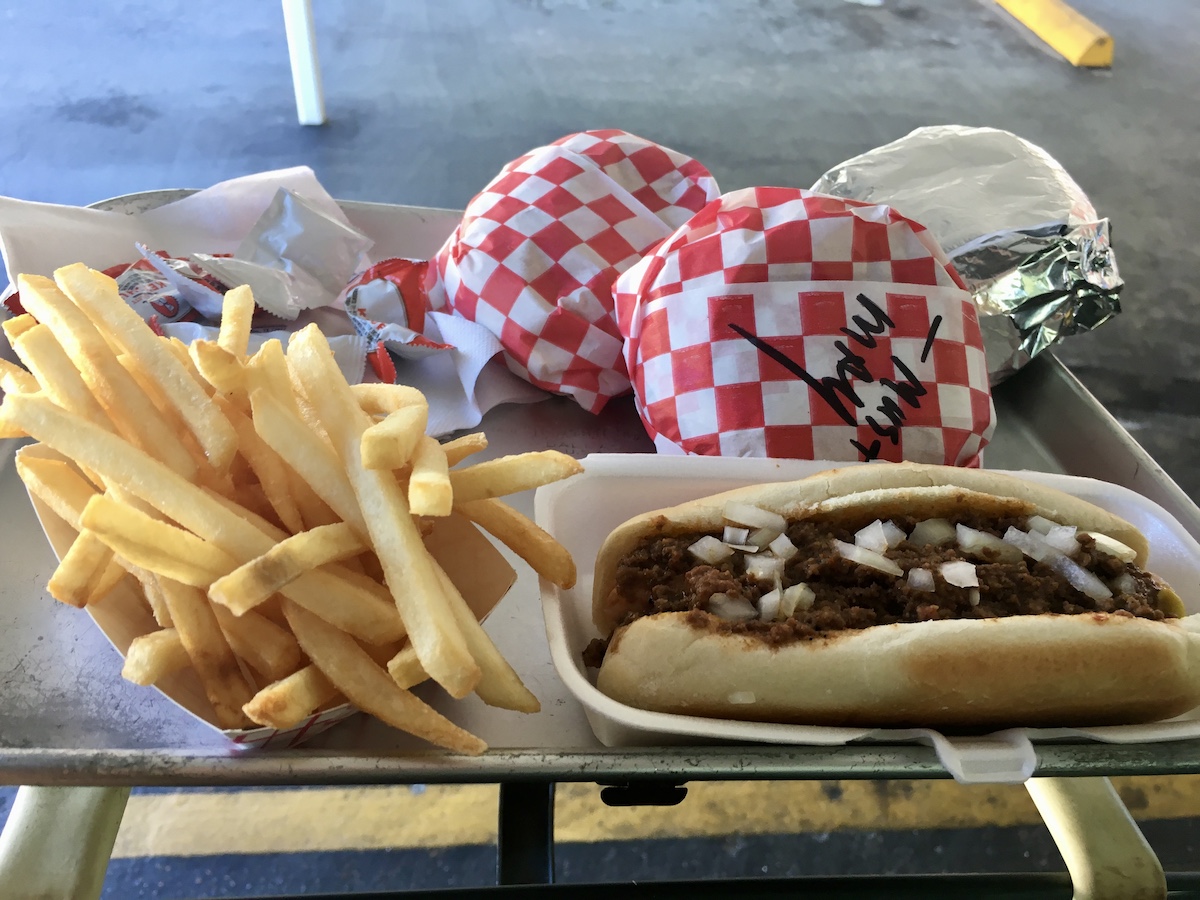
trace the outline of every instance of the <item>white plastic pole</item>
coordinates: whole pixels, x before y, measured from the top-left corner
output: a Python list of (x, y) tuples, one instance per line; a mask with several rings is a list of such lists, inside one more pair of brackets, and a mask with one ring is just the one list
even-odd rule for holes
[(298, 119), (301, 125), (320, 125), (326, 123), (326, 117), (322, 83), (315, 37), (311, 0), (282, 0), (282, 5), (293, 80)]
[(1064, 859), (1072, 879), (1074, 900), (1159, 900), (1167, 897), (1167, 886), (1161, 864), (1107, 778), (1101, 777), (1030, 778), (1026, 783), (1027, 789), (1050, 831)]
[(21, 786), (0, 837), (0, 895), (8, 900), (96, 900), (100, 895), (112, 850), (130, 792), (129, 788), (74, 787), (37, 787)]

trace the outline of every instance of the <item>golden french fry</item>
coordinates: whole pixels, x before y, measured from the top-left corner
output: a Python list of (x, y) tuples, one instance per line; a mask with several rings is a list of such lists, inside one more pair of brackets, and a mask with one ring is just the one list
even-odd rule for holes
[(401, 408), (408, 406), (427, 405), (424, 395), (417, 389), (409, 386), (396, 384), (357, 384), (350, 387), (362, 410), (372, 416), (379, 415), (385, 416)]
[(27, 489), (75, 531), (81, 531), (80, 517), (87, 502), (98, 493), (68, 462), (29, 454), (21, 450), (15, 456), (16, 469)]
[(139, 314), (121, 298), (114, 280), (81, 264), (56, 269), (55, 280), (62, 291), (96, 323), (100, 323), (106, 336), (125, 351), (135, 366), (178, 414), (203, 451), (211, 465), (218, 471), (226, 469), (236, 450), (236, 438), (232, 427), (202, 387), (164, 344), (146, 325)]
[(230, 402), (223, 398), (217, 402), (236, 432), (239, 450), (256, 476), (267, 500), (281, 524), (290, 532), (303, 531), (304, 525), (299, 510), (291, 494), (291, 484), (287, 467), (283, 461), (258, 435), (251, 420), (247, 417)]
[(319, 435), (313, 432), (297, 414), (271, 392), (264, 389), (255, 389), (250, 396), (255, 429), (265, 442), (296, 472), (309, 484), (318, 497), (324, 501), (340, 519), (349, 523), (364, 537), (368, 534), (367, 526), (350, 481), (333, 448)]
[(216, 391), (228, 396), (239, 396), (244, 392), (245, 386), (244, 366), (241, 360), (220, 346), (215, 341), (195, 340), (189, 346), (189, 354), (196, 368), (202, 376)]
[(427, 680), (429, 676), (422, 667), (414, 649), (411, 645), (406, 645), (391, 658), (387, 664), (388, 673), (399, 686), (407, 690)]
[(35, 393), (42, 388), (34, 375), (17, 365), (7, 360), (0, 358), (0, 390), (7, 392)]
[(465, 435), (442, 444), (443, 451), (446, 455), (448, 466), (453, 467), (469, 456), (482, 451), (488, 447), (488, 442), (485, 433), (479, 432)]
[(159, 582), (175, 627), (215, 712), (217, 724), (223, 728), (240, 728), (245, 722), (242, 706), (250, 700), (253, 693), (223, 633), (207, 598), (199, 589), (162, 577)]
[(81, 524), (114, 552), (139, 567), (160, 576), (170, 578), (195, 587), (206, 588), (215, 580), (236, 567), (236, 561), (223, 550), (179, 527), (152, 517), (109, 496), (97, 494), (89, 500), (80, 517)]
[(247, 393), (257, 389), (266, 390), (285, 403), (292, 412), (298, 413), (299, 409), (294, 397), (292, 386), (281, 341), (275, 338), (264, 342), (254, 354), (245, 363)]
[(5, 399), (4, 404), (0, 404), (0, 438), (8, 438), (17, 439), (29, 437), (28, 433), (14, 422), (11, 412), (11, 408)]
[(110, 561), (91, 588), (91, 591), (87, 599), (87, 605), (100, 603), (129, 573), (125, 561), (110, 556)]
[(582, 464), (568, 455), (555, 450), (545, 450), (507, 456), (452, 471), (450, 476), (455, 502), (460, 503), (502, 496), (528, 490), (566, 478), (583, 471)]
[(255, 305), (250, 287), (246, 285), (231, 288), (223, 297), (221, 318), (217, 344), (240, 362), (247, 356), (250, 331)]
[(85, 606), (92, 594), (93, 585), (103, 576), (112, 560), (112, 551), (92, 532), (84, 530), (75, 539), (49, 580), (47, 589), (51, 596), (63, 603), (80, 608)]
[[(374, 547), (409, 635), (425, 670), (454, 697), (461, 698), (472, 690), (482, 674), (469, 651), (460, 628), (448, 606), (431, 559), (414, 524), (405, 497), (391, 472), (366, 469), (359, 453), (367, 421), (335, 363), (324, 336), (312, 325), (292, 337), (287, 356), (289, 365), (316, 410), (339, 455), (350, 480)], [(21, 420), (20, 425), (28, 430), (29, 425)]]
[(425, 403), (402, 407), (391, 413), (383, 420), (366, 428), (361, 437), (361, 464), (368, 469), (383, 470), (397, 469), (408, 463), (425, 431), (428, 417), (428, 408)]
[(337, 689), (316, 666), (310, 664), (259, 691), (243, 708), (246, 715), (257, 724), (282, 730), (292, 728), (322, 707), (329, 705), (341, 697)]
[(431, 562), (446, 595), (450, 609), (462, 631), (472, 656), (480, 667), (482, 675), (474, 690), (487, 705), (529, 713), (539, 712), (540, 704), (496, 647), (445, 572), (435, 560)]
[(307, 656), (352, 704), (394, 727), (422, 738), (436, 745), (463, 753), (478, 754), (486, 750), (486, 743), (448, 720), (409, 692), (404, 690), (350, 637), (294, 603), (285, 600), (283, 607), (292, 630)]
[(21, 275), (18, 280), (23, 305), (43, 324), (47, 325), (121, 435), (137, 447), (154, 454), (167, 467), (187, 480), (195, 477), (197, 470), (195, 461), (151, 400), (118, 362), (112, 349), (87, 317), (48, 278)]
[(30, 313), (21, 313), (23, 314), (4, 320), (0, 325), (4, 332), (10, 343), (14, 342), (21, 334), (38, 324), (36, 319)]
[(506, 545), (534, 569), (539, 575), (562, 588), (571, 588), (575, 583), (577, 575), (575, 563), (569, 552), (549, 534), (516, 510), (497, 499), (486, 499), (455, 504), (455, 509)]
[(291, 488), (291, 494), (295, 502), (306, 530), (325, 525), (334, 524), (341, 521), (337, 515), (327, 503), (319, 497), (305, 479), (289, 467), (288, 472)]
[(138, 568), (134, 573), (141, 585), (146, 601), (157, 624), (164, 629), (173, 627), (173, 622), (167, 602), (158, 577), (152, 573)]
[[(156, 460), (115, 435), (55, 406), (46, 398), (36, 395), (11, 395), (5, 399), (18, 425), (49, 447), (121, 485), (194, 534), (224, 550), (240, 564), (268, 551), (275, 541), (254, 524), (202, 488), (193, 485)], [(372, 643), (384, 643), (397, 639), (406, 632), (394, 605), (349, 584), (336, 572), (319, 569), (305, 574), (284, 589), (282, 593), (343, 629)]]
[(265, 617), (254, 612), (248, 612), (239, 617), (220, 605), (212, 604), (212, 610), (233, 652), (271, 682), (276, 681), (296, 671), (304, 662), (299, 646), (293, 636), (286, 630)]
[(412, 459), (412, 468), (408, 484), (408, 499), (413, 515), (444, 516), (449, 515), (452, 509), (453, 501), (446, 456), (441, 446), (435, 439), (422, 434)]
[(204, 390), (205, 394), (211, 397), (216, 393), (214, 388), (206, 381), (200, 373), (190, 355), (188, 345), (176, 337), (164, 337), (160, 339), (164, 345), (175, 357), (188, 373), (191, 378)]
[(38, 324), (23, 332), (11, 341), (16, 354), (35, 376), (48, 396), (60, 406), (85, 417), (98, 425), (113, 430), (112, 421), (104, 411), (63, 349), (47, 326)]
[(209, 592), (211, 598), (224, 605), (240, 602), (256, 604), (264, 601), (305, 572), (323, 565), (356, 556), (364, 552), (367, 548), (353, 529), (345, 523), (337, 523), (298, 533), (274, 545), (267, 553), (248, 562), (212, 583)]
[(173, 628), (167, 628), (134, 638), (126, 653), (121, 676), (132, 683), (146, 686), (154, 684), (166, 676), (189, 666), (190, 660), (177, 630)]

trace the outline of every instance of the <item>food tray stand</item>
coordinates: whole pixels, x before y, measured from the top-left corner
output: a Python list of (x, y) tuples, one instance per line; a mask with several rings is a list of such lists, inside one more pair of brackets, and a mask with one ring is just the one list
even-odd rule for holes
[[(865, 744), (834, 747), (742, 745), (604, 748), (594, 737), (579, 706), (557, 678), (546, 646), (537, 579), (517, 560), (518, 582), (488, 621), (487, 630), (542, 702), (543, 711), (533, 717), (489, 709), (472, 698), (447, 705), (431, 690), (425, 697), (494, 748), (474, 759), (435, 750), (360, 715), (299, 747), (248, 752), (233, 749), (223, 737), (156, 693), (121, 681), (118, 656), (85, 615), (49, 600), (43, 588), (55, 562), (11, 463), (17, 441), (0, 448), (0, 544), (5, 576), (0, 583), (0, 783), (33, 786), (141, 786), (492, 783), (500, 784), (499, 883), (549, 883), (553, 877), (553, 785), (559, 781), (606, 784), (605, 801), (615, 804), (675, 802), (686, 782), (714, 780), (897, 779), (948, 777), (931, 748), (916, 744)], [(1131, 488), (1159, 503), (1200, 540), (1200, 510), (1059, 361), (1045, 353), (994, 392), (999, 426), (984, 461), (991, 468), (1039, 470), (1100, 478)], [(1163, 896), (1161, 868), (1104, 776), (1200, 773), (1200, 740), (1145, 744), (1038, 743), (1033, 794), (1071, 868), (1077, 896), (1132, 896), (1133, 882), (1111, 882), (1096, 862), (1119, 851), (1093, 841), (1100, 832), (1111, 834), (1124, 856), (1119, 867), (1133, 871), (1150, 896)], [(483, 418), (491, 456), (549, 447), (571, 454), (653, 452), (629, 398), (618, 399), (596, 417), (561, 397), (537, 403), (496, 407)], [(429, 257), (459, 220), (455, 211), (348, 202), (342, 204), (352, 222), (376, 239), (375, 256)], [(872, 881), (872, 896), (933, 896), (968, 889), (980, 897), (1004, 886), (1034, 896), (1070, 896), (1067, 876), (1011, 876), (1006, 879), (931, 877)], [(866, 885), (857, 879), (799, 881), (818, 896), (860, 896)], [(102, 206), (128, 212), (159, 205), (183, 194), (167, 191), (114, 199)], [(726, 890), (762, 896), (786, 889), (777, 879), (716, 883)], [(1200, 879), (1172, 875), (1171, 889), (1200, 889)], [(531, 516), (534, 498), (530, 494), (513, 497), (514, 505)], [(680, 883), (665, 891), (695, 897), (701, 886)]]

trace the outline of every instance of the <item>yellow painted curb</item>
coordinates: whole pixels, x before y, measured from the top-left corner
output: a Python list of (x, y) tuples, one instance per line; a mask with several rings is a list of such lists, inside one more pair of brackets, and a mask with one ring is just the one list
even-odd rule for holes
[[(114, 858), (317, 852), (486, 845), (496, 842), (498, 788), (488, 785), (430, 786), (422, 791), (402, 786), (141, 794), (130, 798), (113, 853)], [(674, 807), (609, 808), (602, 804), (595, 784), (559, 784), (556, 800), (556, 841), (585, 842), (747, 835), (1028, 825), (1041, 820), (1026, 791), (1020, 786), (963, 786), (947, 781), (923, 781), (755, 782), (690, 783), (684, 803)], [(1166, 778), (1114, 778), (1114, 784), (1136, 820), (1194, 817), (1200, 809), (1200, 775)]]
[(1073, 65), (1079, 67), (1111, 67), (1113, 59), (1113, 39), (1106, 31), (1060, 0), (994, 0), (999, 5)]

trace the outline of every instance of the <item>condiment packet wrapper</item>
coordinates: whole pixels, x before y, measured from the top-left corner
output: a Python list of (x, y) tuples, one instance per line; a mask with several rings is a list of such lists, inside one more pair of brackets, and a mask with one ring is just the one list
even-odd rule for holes
[(295, 320), (302, 310), (332, 305), (356, 271), (367, 265), (366, 253), (374, 242), (347, 223), (341, 214), (335, 216), (292, 191), (280, 187), (270, 205), (238, 247), (232, 257), (218, 257), (203, 253), (192, 253), (193, 262), (229, 288), (249, 284), (259, 307), (286, 320)]
[(753, 188), (725, 195), (704, 209), (616, 282), (615, 301), (639, 414), (660, 452), (844, 460), (887, 460), (975, 466), (995, 424), (978, 317), (969, 294), (927, 229), (884, 206), (863, 204), (790, 188)]
[(612, 285), (616, 278), (717, 195), (716, 181), (697, 160), (625, 132), (609, 130), (572, 134), (510, 162), (469, 204), (460, 224), (431, 262), (426, 285), (432, 309), (448, 311), (484, 326), (501, 341), (509, 369), (542, 389), (573, 397), (584, 408), (597, 413), (609, 399), (630, 390), (622, 354), (622, 340), (613, 315)]

